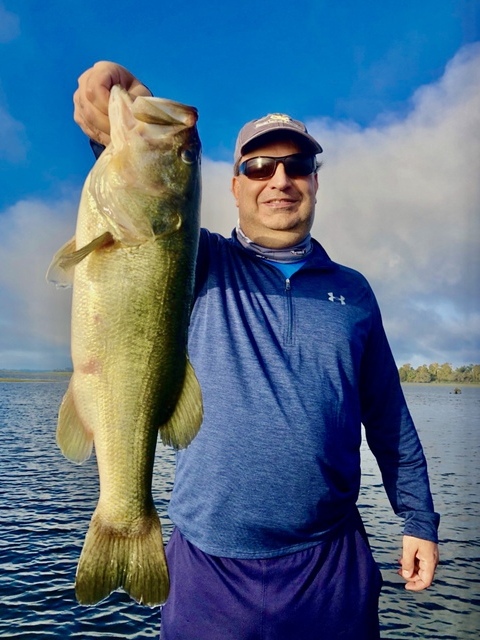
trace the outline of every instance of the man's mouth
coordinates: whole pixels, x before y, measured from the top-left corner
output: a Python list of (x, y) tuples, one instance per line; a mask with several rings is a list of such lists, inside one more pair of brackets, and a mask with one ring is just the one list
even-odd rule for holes
[(263, 204), (272, 208), (281, 208), (288, 207), (296, 203), (297, 202), (293, 199), (283, 198), (274, 198), (276, 199), (271, 199), (264, 202)]

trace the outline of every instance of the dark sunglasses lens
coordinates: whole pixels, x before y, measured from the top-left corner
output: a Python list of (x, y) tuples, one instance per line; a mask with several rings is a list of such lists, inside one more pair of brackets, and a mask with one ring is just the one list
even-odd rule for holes
[(285, 157), (284, 165), (286, 174), (290, 177), (302, 177), (310, 175), (314, 170), (314, 161), (312, 157), (306, 156), (291, 156), (286, 158)]
[(247, 160), (243, 165), (243, 172), (248, 178), (255, 179), (265, 179), (271, 177), (274, 173), (276, 164), (274, 158), (262, 157), (257, 157)]

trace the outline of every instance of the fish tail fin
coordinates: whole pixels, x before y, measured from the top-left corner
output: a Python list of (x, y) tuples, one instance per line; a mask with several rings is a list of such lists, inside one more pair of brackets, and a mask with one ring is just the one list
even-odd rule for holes
[(161, 525), (155, 509), (136, 526), (135, 531), (120, 531), (102, 519), (97, 512), (93, 515), (78, 565), (75, 586), (76, 597), (79, 603), (89, 605), (94, 604), (105, 598), (113, 591), (121, 587), (137, 602), (150, 606), (160, 605), (166, 601), (169, 590), (169, 578), (162, 538)]
[(203, 406), (201, 389), (193, 368), (188, 359), (187, 360), (185, 378), (183, 388), (173, 414), (167, 422), (159, 428), (162, 441), (165, 445), (173, 446), (178, 449), (187, 447), (199, 431), (203, 418)]

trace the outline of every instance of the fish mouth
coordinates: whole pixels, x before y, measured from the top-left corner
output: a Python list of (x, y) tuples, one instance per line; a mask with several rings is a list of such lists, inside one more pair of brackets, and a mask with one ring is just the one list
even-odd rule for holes
[(149, 124), (166, 125), (170, 126), (174, 125), (181, 126), (188, 128), (195, 126), (198, 119), (198, 112), (196, 108), (171, 100), (163, 98), (138, 96), (132, 106), (132, 112), (135, 118), (140, 121)]

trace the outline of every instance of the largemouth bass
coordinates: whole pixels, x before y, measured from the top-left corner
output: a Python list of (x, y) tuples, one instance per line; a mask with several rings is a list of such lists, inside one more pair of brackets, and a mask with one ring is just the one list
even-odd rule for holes
[(187, 338), (199, 229), (200, 173), (200, 143), (196, 127), (197, 111), (191, 107), (160, 98), (138, 97), (134, 102), (122, 88), (113, 86), (110, 99), (111, 142), (96, 162), (84, 185), (77, 219), (76, 236), (55, 255), (46, 278), (60, 286), (66, 285), (72, 272), (73, 284), (71, 348), (74, 372), (58, 413), (57, 442), (66, 457), (80, 464), (88, 458), (95, 446), (100, 485), (99, 500), (87, 533), (76, 574), (76, 597), (81, 604), (94, 604), (121, 586), (137, 601), (152, 606), (166, 601), (169, 584), (160, 523), (151, 494), (154, 457), (159, 432), (164, 443), (185, 448), (199, 430), (203, 413), (200, 387), (187, 357)]

